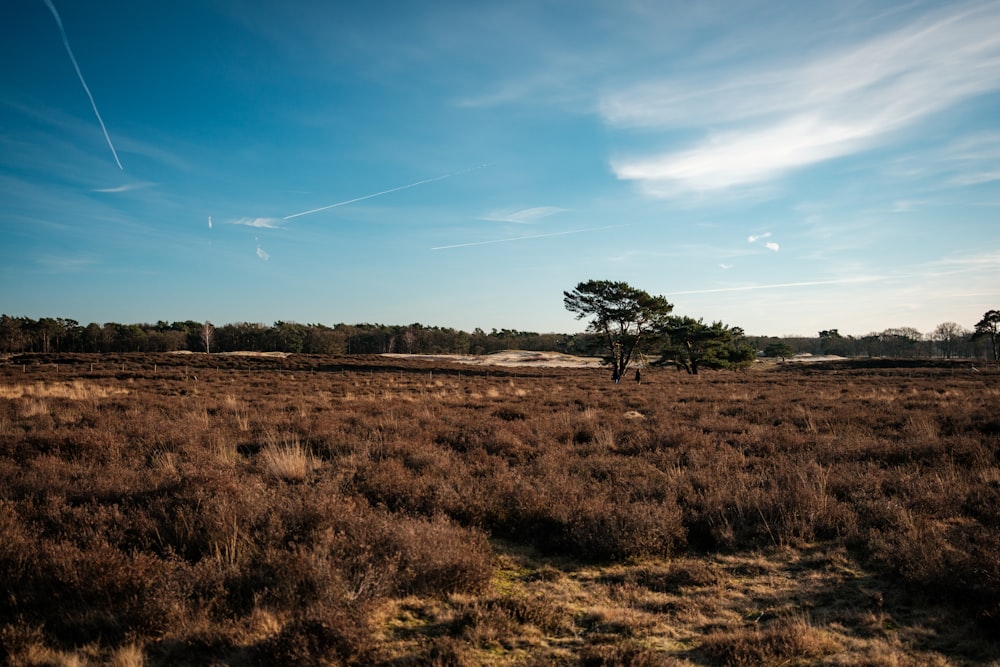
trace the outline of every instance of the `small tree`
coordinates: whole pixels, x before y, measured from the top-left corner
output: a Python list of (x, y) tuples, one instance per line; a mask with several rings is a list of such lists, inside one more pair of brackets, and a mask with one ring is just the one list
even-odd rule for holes
[(918, 344), (921, 340), (923, 336), (917, 329), (910, 327), (898, 327), (884, 330), (880, 335), (883, 351), (893, 357), (910, 357), (915, 356)]
[(56, 319), (44, 317), (35, 322), (35, 330), (41, 343), (41, 352), (48, 353), (52, 351), (52, 343), (58, 340), (59, 336), (62, 331), (62, 327)]
[(610, 354), (606, 359), (612, 365), (612, 377), (617, 383), (624, 376), (634, 356), (650, 333), (663, 329), (674, 306), (662, 296), (653, 296), (624, 282), (590, 280), (578, 284), (573, 291), (564, 292), (564, 305), (570, 311), (576, 313), (577, 320), (593, 315), (587, 330), (601, 335), (604, 343)]
[(783, 363), (788, 357), (793, 355), (793, 349), (788, 344), (782, 341), (777, 341), (768, 344), (763, 352), (764, 356), (770, 358), (779, 357)]
[(206, 354), (210, 354), (215, 332), (215, 327), (210, 322), (206, 321), (199, 330), (199, 338), (206, 353)]
[(412, 328), (407, 328), (402, 335), (403, 342), (406, 348), (407, 354), (412, 354), (414, 349), (415, 344), (417, 340), (417, 337)]
[(275, 351), (281, 351), (293, 353), (302, 353), (306, 340), (308, 331), (306, 326), (295, 322), (290, 322), (278, 321), (274, 323), (271, 332), (272, 346)]
[(841, 335), (837, 329), (819, 331), (820, 347), (821, 353), (825, 355), (836, 355), (845, 356), (849, 353), (848, 348), (849, 339)]
[(668, 339), (659, 363), (676, 365), (691, 374), (698, 374), (700, 367), (723, 368), (745, 367), (752, 363), (755, 355), (753, 349), (742, 340), (742, 329), (735, 327), (731, 328), (721, 322), (715, 322), (710, 325), (704, 323), (702, 319), (697, 320), (685, 316), (671, 318), (662, 330)]
[(945, 322), (938, 325), (931, 336), (934, 341), (938, 343), (942, 355), (946, 358), (950, 359), (954, 355), (959, 344), (969, 336), (969, 332), (963, 327), (957, 323), (953, 322)]
[(981, 321), (975, 325), (975, 330), (972, 337), (973, 341), (985, 338), (990, 341), (991, 348), (994, 361), (1000, 360), (1000, 327), (1000, 310), (990, 310), (985, 313)]

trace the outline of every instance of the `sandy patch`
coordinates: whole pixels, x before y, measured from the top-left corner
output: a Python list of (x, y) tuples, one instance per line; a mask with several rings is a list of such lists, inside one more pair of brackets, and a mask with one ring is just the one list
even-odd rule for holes
[(226, 352), (218, 353), (218, 356), (234, 356), (257, 357), (288, 358), (292, 353), (280, 352), (276, 351), (268, 352), (238, 351)]
[(402, 354), (392, 353), (379, 355), (386, 357), (448, 362), (482, 366), (530, 367), (591, 368), (597, 368), (601, 366), (601, 359), (594, 357), (582, 357), (553, 352), (546, 352), (511, 350), (507, 350), (485, 355), (413, 354)]
[[(232, 352), (227, 352), (211, 353), (211, 356), (232, 356), (255, 357), (287, 358), (292, 354), (290, 353), (273, 351), (269, 352), (243, 351), (234, 351)], [(193, 352), (189, 350), (179, 350), (168, 353), (171, 354), (185, 355), (194, 354), (205, 354), (198, 352)]]
[(844, 360), (846, 357), (835, 355), (814, 355), (810, 353), (800, 353), (786, 359), (785, 362), (805, 363), (809, 363), (835, 361)]

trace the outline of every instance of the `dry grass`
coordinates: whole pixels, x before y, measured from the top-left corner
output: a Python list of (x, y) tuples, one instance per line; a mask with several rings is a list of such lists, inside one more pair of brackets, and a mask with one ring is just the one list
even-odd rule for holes
[(264, 470), (273, 477), (290, 482), (300, 482), (305, 480), (314, 469), (314, 461), (312, 455), (301, 443), (297, 435), (287, 435), (283, 436), (271, 436), (267, 438), (267, 443), (260, 452), (260, 456)]
[(15, 382), (0, 384), (0, 399), (39, 398), (59, 398), (78, 401), (108, 398), (110, 396), (130, 394), (129, 388), (103, 386), (80, 380), (68, 381), (21, 383)]
[(127, 357), (94, 371), (90, 358), (66, 358), (61, 364), (0, 368), (0, 661), (12, 664), (454, 664), (735, 665), (748, 664), (931, 665), (987, 664), (999, 652), (1000, 621), (1000, 421), (995, 414), (998, 376), (938, 370), (776, 368), (762, 373), (710, 373), (695, 379), (670, 372), (644, 372), (643, 385), (611, 385), (599, 369), (474, 369), (385, 360), (293, 356), (286, 358)]

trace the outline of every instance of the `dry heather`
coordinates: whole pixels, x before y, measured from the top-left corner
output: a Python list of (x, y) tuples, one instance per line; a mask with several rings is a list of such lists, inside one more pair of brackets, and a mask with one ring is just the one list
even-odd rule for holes
[(15, 359), (0, 371), (0, 659), (11, 665), (343, 664), (536, 665), (988, 665), (1000, 651), (1000, 375), (953, 368), (802, 367), (690, 377), (666, 371), (644, 373), (642, 385), (612, 385), (601, 370), (462, 367), (397, 358), (124, 356)]

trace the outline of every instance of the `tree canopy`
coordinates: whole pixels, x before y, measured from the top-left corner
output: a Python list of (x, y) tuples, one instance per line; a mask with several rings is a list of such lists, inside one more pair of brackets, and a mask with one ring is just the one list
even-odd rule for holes
[(669, 318), (663, 329), (667, 340), (659, 363), (676, 365), (691, 374), (697, 374), (700, 368), (734, 368), (747, 366), (752, 363), (755, 357), (755, 351), (743, 338), (743, 330), (738, 327), (730, 327), (720, 322), (714, 322), (710, 325), (701, 320), (685, 316)]
[(984, 315), (982, 319), (975, 326), (975, 331), (973, 335), (974, 341), (986, 337), (990, 342), (994, 361), (1000, 360), (1000, 310), (989, 310)]
[(779, 357), (784, 361), (794, 354), (794, 350), (788, 343), (781, 341), (776, 341), (768, 344), (763, 351), (763, 355), (770, 358)]
[(612, 377), (617, 381), (623, 377), (640, 346), (650, 334), (661, 330), (668, 320), (673, 307), (663, 296), (653, 296), (624, 282), (600, 280), (590, 280), (578, 284), (574, 290), (564, 292), (564, 306), (579, 319), (591, 317), (587, 330), (600, 335), (609, 353), (607, 359), (612, 367)]

